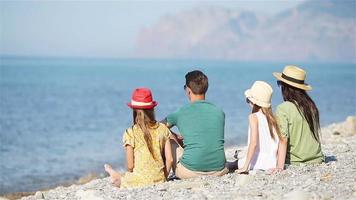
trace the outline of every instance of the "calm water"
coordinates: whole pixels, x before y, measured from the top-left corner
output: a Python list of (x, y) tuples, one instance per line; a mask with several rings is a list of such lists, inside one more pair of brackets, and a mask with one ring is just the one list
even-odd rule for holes
[[(1, 61), (0, 79), (0, 193), (20, 191), (30, 191), (52, 186), (75, 179), (90, 172), (103, 172), (102, 165), (107, 162), (117, 167), (122, 166), (124, 162), (121, 144), (121, 136), (125, 128), (131, 125), (131, 112), (125, 104), (130, 100), (132, 90), (136, 87), (146, 86), (151, 88), (159, 105), (156, 111), (157, 118), (161, 119), (187, 102), (183, 88), (185, 75), (188, 70), (201, 69), (208, 75), (210, 86), (208, 93), (208, 100), (223, 108), (226, 114), (226, 142), (228, 146), (246, 143), (247, 117), (249, 110), (242, 93), (256, 80), (264, 80), (270, 83), (274, 88), (273, 104), (276, 105), (281, 102), (280, 92), (271, 73), (275, 71), (281, 71), (286, 63), (257, 63), (213, 61), (141, 60), (86, 60), (64, 59), (2, 59)], [(322, 125), (343, 120), (349, 115), (356, 115), (356, 64), (318, 64), (297, 63), (308, 70), (307, 82), (315, 88), (310, 94), (320, 109)]]

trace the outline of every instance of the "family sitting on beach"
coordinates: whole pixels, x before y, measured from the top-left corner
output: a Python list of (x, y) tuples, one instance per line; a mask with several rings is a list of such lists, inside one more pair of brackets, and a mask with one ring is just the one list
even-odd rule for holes
[[(165, 120), (159, 122), (155, 119), (154, 108), (158, 104), (153, 99), (150, 89), (146, 88), (138, 88), (134, 90), (131, 101), (128, 105), (133, 111), (133, 125), (124, 132), (123, 139), (123, 145), (126, 151), (127, 171), (123, 176), (106, 163), (105, 169), (109, 174), (114, 185), (123, 188), (144, 186), (158, 183), (165, 182), (170, 173), (171, 169), (176, 177), (180, 179), (186, 179), (201, 176), (221, 176), (231, 171), (227, 166), (224, 149), (224, 137), (225, 115), (223, 111), (213, 104), (205, 100), (205, 95), (208, 89), (208, 78), (203, 72), (196, 70), (187, 73), (185, 77), (186, 81), (184, 88), (190, 103), (182, 107), (177, 111), (167, 116)], [(317, 107), (306, 91), (311, 90), (311, 86), (305, 83), (306, 72), (297, 66), (286, 66), (282, 73), (273, 73), (281, 90), (284, 102), (277, 106), (276, 112), (273, 114), (271, 106), (272, 88), (268, 83), (261, 81), (256, 81), (251, 88), (245, 91), (246, 101), (251, 108), (251, 113), (248, 117), (249, 121), (247, 154), (245, 158), (238, 160), (236, 173), (246, 173), (250, 170), (268, 170), (272, 173), (278, 173), (285, 169), (285, 164), (312, 163), (320, 163), (325, 160), (321, 149), (319, 115)], [(170, 128), (174, 126), (178, 127), (180, 134), (173, 133)]]

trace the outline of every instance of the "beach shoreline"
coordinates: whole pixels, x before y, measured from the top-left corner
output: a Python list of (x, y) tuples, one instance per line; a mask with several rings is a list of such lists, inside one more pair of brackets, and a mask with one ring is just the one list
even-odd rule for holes
[[(4, 195), (1, 199), (13, 199), (22, 198), (23, 200), (42, 199), (118, 199), (129, 199), (133, 198), (140, 199), (168, 199), (172, 198), (184, 199), (188, 198), (197, 199), (213, 199), (217, 198), (232, 199), (238, 197), (241, 199), (281, 199), (285, 198), (310, 199), (356, 199), (356, 185), (355, 181), (356, 173), (356, 166), (355, 161), (356, 153), (356, 117), (348, 117), (345, 122), (334, 123), (322, 128), (322, 148), (326, 158), (326, 162), (321, 164), (296, 166), (289, 166), (282, 174), (272, 175), (258, 171), (253, 171), (248, 175), (238, 175), (234, 173), (229, 174), (222, 177), (204, 177), (187, 180), (172, 181), (154, 186), (132, 189), (120, 189), (113, 187), (110, 183), (109, 178), (102, 178), (93, 174), (86, 176), (75, 183), (68, 184), (47, 190), (27, 193), (12, 193)], [(234, 160), (233, 155), (236, 150), (240, 150), (244, 153), (245, 146), (230, 146), (225, 149), (228, 162)]]

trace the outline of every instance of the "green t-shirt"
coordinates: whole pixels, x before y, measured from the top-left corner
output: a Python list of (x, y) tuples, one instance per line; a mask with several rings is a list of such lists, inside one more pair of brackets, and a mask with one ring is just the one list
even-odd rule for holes
[(303, 115), (299, 111), (294, 103), (286, 101), (281, 104), (277, 106), (276, 113), (277, 122), (278, 122), (282, 136), (288, 137), (288, 142), (286, 158), (286, 164), (311, 163), (320, 163), (324, 160), (324, 156), (321, 150), (321, 144), (314, 138), (307, 122)]
[(226, 159), (225, 160), (224, 145), (224, 135), (225, 115), (223, 111), (211, 103), (204, 101), (195, 101), (179, 109), (178, 111), (167, 116), (167, 121), (169, 125), (176, 126), (179, 130), (184, 139), (184, 152), (180, 161), (185, 167), (193, 171), (203, 171), (205, 172), (221, 170), (224, 168)]

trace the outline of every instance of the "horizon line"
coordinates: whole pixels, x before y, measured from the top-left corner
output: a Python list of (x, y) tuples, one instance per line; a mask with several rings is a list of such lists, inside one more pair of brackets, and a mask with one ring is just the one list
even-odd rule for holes
[[(29, 59), (38, 60), (42, 59), (51, 60), (58, 60), (62, 59), (69, 60), (142, 60), (169, 61), (167, 60), (176, 61), (196, 61), (229, 62), (254, 62), (258, 63), (263, 62), (274, 63), (272, 62), (279, 63), (285, 62), (288, 63), (298, 62), (307, 63), (319, 63), (321, 64), (326, 63), (331, 64), (329, 63), (342, 64), (356, 64), (356, 60), (346, 60), (342, 61), (334, 60), (264, 60), (260, 59), (252, 60), (232, 59), (204, 58), (193, 58), (195, 57), (188, 58), (184, 58), (174, 57), (170, 58), (164, 57), (159, 58), (155, 57), (109, 57), (87, 56), (54, 56), (34, 55), (30, 56), (30, 55), (0, 55), (0, 62), (2, 58), (3, 59), (20, 59), (24, 60)], [(1, 66), (1, 61), (0, 64)]]

